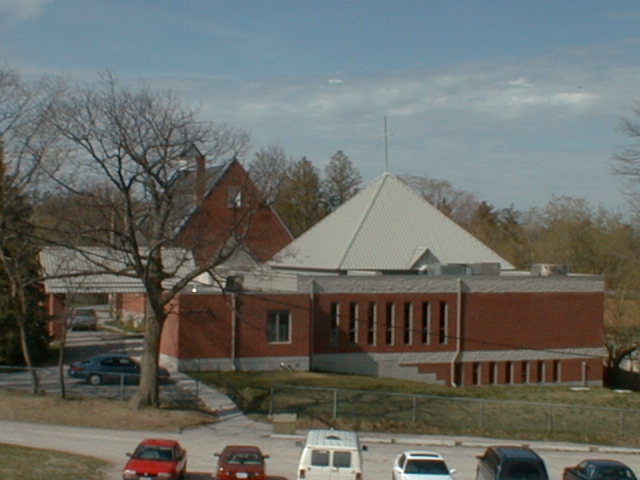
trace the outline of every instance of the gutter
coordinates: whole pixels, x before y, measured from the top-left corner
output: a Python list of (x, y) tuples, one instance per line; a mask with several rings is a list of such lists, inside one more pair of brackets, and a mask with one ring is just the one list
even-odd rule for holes
[[(457, 278), (457, 293), (456, 316), (456, 347), (454, 355), (451, 361), (450, 376), (451, 374), (451, 385), (455, 387), (460, 386), (456, 382), (456, 367), (459, 363), (462, 351), (462, 306), (463, 286), (464, 284), (462, 278)], [(461, 377), (461, 383), (464, 383)]]

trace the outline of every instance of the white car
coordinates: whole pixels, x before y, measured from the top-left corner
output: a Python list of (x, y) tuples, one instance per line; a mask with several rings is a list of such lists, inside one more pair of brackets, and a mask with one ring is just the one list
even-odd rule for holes
[(394, 462), (392, 476), (392, 480), (453, 480), (453, 476), (455, 469), (449, 469), (446, 464), (443, 457), (438, 453), (426, 451), (406, 451), (397, 456)]

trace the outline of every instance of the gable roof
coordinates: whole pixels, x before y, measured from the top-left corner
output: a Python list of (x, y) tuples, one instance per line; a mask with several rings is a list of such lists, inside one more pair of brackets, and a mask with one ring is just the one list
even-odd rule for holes
[(501, 269), (514, 269), (512, 265), (434, 207), (392, 174), (385, 173), (286, 247), (274, 257), (270, 264), (272, 268), (295, 270), (334, 271), (362, 270), (381, 271), (399, 271), (416, 270), (425, 265), (498, 263)]

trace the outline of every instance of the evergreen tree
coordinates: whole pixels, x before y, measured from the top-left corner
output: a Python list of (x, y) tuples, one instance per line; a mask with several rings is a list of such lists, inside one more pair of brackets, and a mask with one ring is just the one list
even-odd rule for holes
[(331, 158), (325, 169), (325, 177), (322, 183), (323, 202), (326, 209), (331, 212), (335, 210), (341, 205), (357, 193), (362, 182), (361, 176), (347, 155), (339, 149)]
[(2, 144), (0, 142), (0, 363), (7, 364), (25, 363), (30, 366), (31, 362), (41, 360), (47, 353), (48, 339), (45, 327), (45, 314), (42, 307), (44, 297), (37, 279), (39, 275), (38, 248), (33, 239), (32, 210), (25, 196), (11, 184), (11, 178), (4, 173)]
[(321, 181), (317, 169), (306, 157), (302, 157), (299, 161), (294, 163), (288, 175), (282, 183), (275, 205), (276, 210), (295, 238), (320, 221), (328, 213), (322, 204)]

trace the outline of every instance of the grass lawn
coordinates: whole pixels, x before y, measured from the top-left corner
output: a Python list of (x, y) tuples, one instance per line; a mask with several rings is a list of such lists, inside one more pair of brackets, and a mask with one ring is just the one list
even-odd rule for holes
[(617, 408), (640, 408), (640, 393), (634, 392), (620, 393), (601, 387), (584, 390), (574, 390), (566, 386), (540, 386), (531, 385), (463, 387), (457, 388), (398, 379), (310, 372), (277, 371), (273, 372), (235, 372), (214, 371), (210, 372), (191, 372), (190, 375), (210, 385), (226, 389), (232, 388), (249, 391), (253, 390), (268, 393), (273, 385), (292, 385), (387, 392), (407, 394), (417, 394), (480, 399), (573, 404)]
[(585, 443), (614, 444), (640, 446), (640, 394), (633, 392), (615, 392), (604, 388), (574, 389), (567, 386), (540, 386), (530, 385), (456, 388), (388, 378), (303, 372), (276, 371), (272, 372), (202, 372), (191, 374), (204, 382), (217, 387), (229, 394), (244, 411), (263, 419), (270, 413), (297, 413), (299, 428), (315, 428), (324, 426), (369, 431), (484, 436), (500, 436), (520, 439), (561, 440)]
[(74, 480), (78, 479), (89, 480), (102, 480), (104, 476), (104, 470), (108, 467), (108, 463), (94, 458), (53, 451), (0, 444), (0, 478), (15, 480), (29, 480), (43, 478), (50, 480)]
[(24, 421), (42, 423), (117, 429), (138, 430), (169, 431), (191, 428), (216, 421), (214, 415), (194, 410), (181, 410), (166, 408), (149, 408), (141, 410), (132, 410), (125, 402), (101, 399), (69, 399), (65, 400), (52, 396), (36, 396), (24, 393), (0, 391), (0, 420)]

